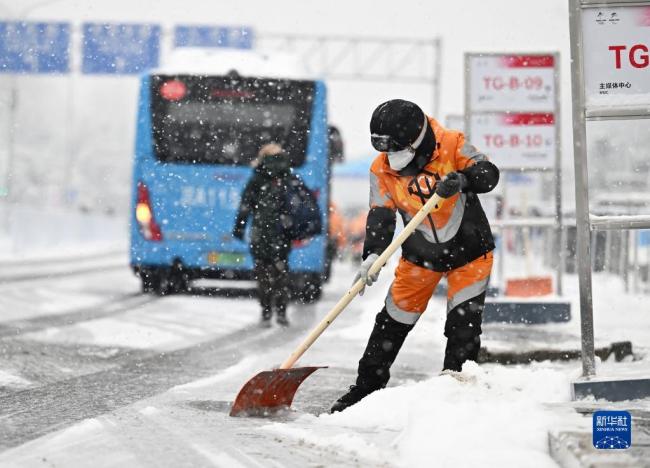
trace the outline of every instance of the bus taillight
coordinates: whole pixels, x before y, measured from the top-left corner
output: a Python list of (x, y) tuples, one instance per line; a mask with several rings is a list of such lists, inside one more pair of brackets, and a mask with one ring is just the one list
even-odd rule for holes
[(160, 93), (163, 98), (170, 101), (178, 101), (185, 97), (187, 90), (187, 86), (182, 81), (174, 79), (164, 82), (160, 88)]
[(151, 204), (148, 188), (144, 183), (138, 181), (137, 192), (137, 201), (135, 211), (135, 215), (142, 234), (146, 240), (155, 241), (162, 241), (162, 233), (160, 227), (155, 221)]

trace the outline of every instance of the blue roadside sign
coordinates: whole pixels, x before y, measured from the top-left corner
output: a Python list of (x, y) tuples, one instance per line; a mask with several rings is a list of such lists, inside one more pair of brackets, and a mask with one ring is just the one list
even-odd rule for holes
[(70, 25), (66, 23), (17, 22), (0, 22), (0, 73), (64, 73), (69, 72)]
[(249, 27), (231, 27), (204, 25), (179, 25), (175, 27), (174, 41), (175, 47), (189, 47), (224, 48), (251, 49), (253, 46), (253, 30)]
[(138, 74), (148, 69), (157, 67), (159, 63), (161, 29), (159, 25), (143, 24), (116, 24), (84, 23), (83, 28), (83, 45), (82, 72), (88, 74)]

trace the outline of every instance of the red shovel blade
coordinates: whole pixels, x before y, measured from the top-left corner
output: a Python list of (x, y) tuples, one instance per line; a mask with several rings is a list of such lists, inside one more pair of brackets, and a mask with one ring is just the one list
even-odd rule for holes
[(248, 381), (239, 392), (231, 409), (230, 416), (261, 415), (283, 408), (288, 408), (292, 403), (295, 393), (302, 382), (316, 370), (325, 367), (299, 367), (301, 368), (279, 369), (260, 372)]

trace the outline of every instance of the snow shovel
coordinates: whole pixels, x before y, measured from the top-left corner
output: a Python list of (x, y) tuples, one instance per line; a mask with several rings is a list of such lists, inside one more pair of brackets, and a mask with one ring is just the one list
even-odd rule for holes
[[(264, 415), (277, 410), (290, 407), (297, 389), (304, 380), (315, 371), (327, 366), (291, 368), (295, 363), (364, 287), (364, 281), (360, 278), (343, 296), (322, 320), (309, 334), (304, 340), (282, 364), (278, 369), (260, 372), (248, 381), (239, 392), (231, 409), (230, 416), (259, 415)], [(434, 194), (416, 214), (373, 264), (369, 270), (369, 276), (377, 273), (386, 263), (391, 256), (424, 219), (432, 212), (439, 210), (444, 199)]]

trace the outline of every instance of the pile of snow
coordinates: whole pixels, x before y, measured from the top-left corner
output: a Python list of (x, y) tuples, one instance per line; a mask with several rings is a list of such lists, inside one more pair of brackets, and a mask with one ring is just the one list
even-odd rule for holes
[[(270, 431), (330, 450), (340, 450), (401, 466), (416, 467), (424, 466), (457, 467), (485, 466), (487, 461), (492, 466), (508, 467), (535, 466), (556, 466), (548, 454), (547, 445), (547, 430), (561, 424), (565, 428), (568, 419), (577, 417), (567, 409), (550, 409), (548, 403), (569, 402), (570, 375), (545, 363), (525, 367), (479, 366), (470, 362), (465, 365), (462, 379), (448, 375), (437, 376), (425, 381), (389, 388), (375, 393), (340, 414), (305, 415), (288, 424), (276, 423), (265, 426), (264, 430)], [(385, 433), (388, 437), (377, 437), (377, 433)], [(378, 445), (377, 440), (384, 440), (384, 444)]]

